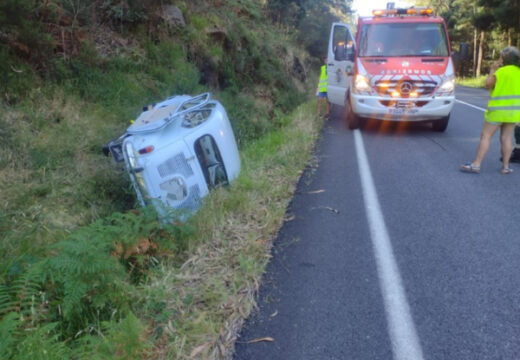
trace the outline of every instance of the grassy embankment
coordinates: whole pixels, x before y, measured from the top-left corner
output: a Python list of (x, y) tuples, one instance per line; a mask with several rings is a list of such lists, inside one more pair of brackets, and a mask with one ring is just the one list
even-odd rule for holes
[[(138, 32), (133, 35), (132, 46), (120, 47), (108, 54), (101, 54), (95, 43), (84, 45), (78, 56), (68, 59), (56, 58), (47, 63), (44, 73), (0, 46), (0, 64), (3, 76), (0, 132), (0, 353), (7, 359), (49, 359), (220, 358), (229, 353), (238, 326), (254, 305), (253, 295), (268, 258), (270, 244), (280, 225), (296, 179), (308, 162), (320, 124), (313, 118), (314, 108), (310, 104), (294, 109), (305, 97), (305, 85), (291, 76), (292, 60), (298, 51), (288, 36), (264, 23), (259, 6), (247, 1), (236, 17), (239, 3), (233, 2), (232, 10), (220, 8), (219, 13), (207, 14), (207, 8), (184, 7), (188, 22), (186, 29), (153, 41)], [(167, 225), (157, 223), (154, 214), (144, 209), (135, 211), (135, 198), (125, 174), (100, 153), (101, 145), (127, 128), (128, 119), (135, 117), (142, 105), (176, 93), (197, 93), (211, 89), (227, 108), (240, 144), (243, 170), (233, 187), (218, 190), (208, 197), (202, 210), (185, 224)], [(207, 28), (222, 28), (227, 40), (216, 42)], [(216, 74), (216, 83), (208, 83), (208, 74)]]
[[(9, 262), (3, 264), (4, 278), (13, 279), (3, 295), (10, 296), (11, 321), (7, 311), (0, 327), (7, 335), (0, 340), (0, 347), (16, 359), (31, 357), (44, 350), (55, 356), (99, 356), (103, 358), (187, 358), (192, 354), (205, 358), (221, 358), (231, 350), (237, 330), (254, 305), (254, 294), (268, 259), (271, 243), (284, 218), (284, 212), (301, 171), (309, 163), (311, 150), (321, 124), (314, 119), (314, 104), (307, 104), (283, 119), (286, 125), (243, 147), (241, 153), (243, 168), (240, 177), (229, 189), (221, 189), (210, 195), (202, 209), (185, 226), (165, 227), (155, 221), (153, 214), (128, 212), (110, 213), (114, 204), (101, 202), (105, 193), (123, 197), (130, 202), (133, 197), (125, 183), (125, 176), (114, 168), (108, 159), (94, 155), (88, 162), (81, 158), (81, 151), (88, 151), (88, 129), (76, 129), (75, 144), (80, 150), (70, 158), (76, 163), (59, 167), (59, 171), (41, 170), (33, 181), (28, 174), (10, 173), (16, 185), (10, 194), (19, 207), (16, 213), (4, 212), (13, 219), (11, 239), (18, 228), (23, 235), (19, 250), (16, 244), (3, 242), (2, 247), (11, 251)], [(65, 225), (94, 214), (99, 218), (92, 223), (67, 229)], [(149, 240), (151, 249), (137, 255), (131, 250), (137, 244), (142, 245), (142, 239)], [(52, 136), (54, 146), (71, 141), (61, 136)], [(18, 202), (20, 196), (31, 205), (25, 209)], [(25, 336), (14, 329), (32, 330)], [(75, 113), (74, 107), (69, 104), (63, 108)], [(86, 205), (90, 211), (85, 215), (80, 208)], [(125, 257), (125, 251), (130, 250), (131, 256)]]
[(480, 88), (484, 88), (485, 86), (485, 82), (486, 76), (479, 76), (481, 77), (467, 78), (457, 78), (456, 81), (457, 84), (469, 87)]

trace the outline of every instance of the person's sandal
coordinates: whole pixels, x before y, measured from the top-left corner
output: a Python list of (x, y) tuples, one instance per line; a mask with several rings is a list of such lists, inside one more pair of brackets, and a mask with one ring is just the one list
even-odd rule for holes
[(509, 168), (502, 168), (500, 171), (501, 174), (505, 174), (504, 175), (513, 173), (513, 169)]
[(469, 162), (460, 166), (460, 170), (463, 172), (470, 173), (480, 173), (480, 167), (473, 166), (471, 162)]

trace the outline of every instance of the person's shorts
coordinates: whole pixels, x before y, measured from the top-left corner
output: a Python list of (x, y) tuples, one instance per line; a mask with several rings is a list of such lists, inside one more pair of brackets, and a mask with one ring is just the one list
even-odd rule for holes
[(327, 98), (327, 92), (319, 92), (318, 95), (319, 98)]
[(502, 122), (498, 122), (485, 120), (485, 122), (491, 125), (501, 126), (503, 124)]
[[(485, 122), (491, 125), (502, 126), (500, 125), (507, 124), (513, 124), (515, 123), (507, 122), (503, 122), (491, 121), (485, 120)], [(514, 124), (517, 125), (519, 124)]]

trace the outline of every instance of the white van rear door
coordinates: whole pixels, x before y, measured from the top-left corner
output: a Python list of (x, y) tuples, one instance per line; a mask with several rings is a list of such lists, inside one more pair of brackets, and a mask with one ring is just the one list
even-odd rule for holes
[(355, 50), (355, 42), (348, 26), (342, 23), (333, 23), (331, 29), (328, 49), (327, 60), (328, 88), (328, 98), (331, 103), (336, 105), (345, 106), (346, 92), (348, 87), (351, 82), (350, 80), (353, 74)]

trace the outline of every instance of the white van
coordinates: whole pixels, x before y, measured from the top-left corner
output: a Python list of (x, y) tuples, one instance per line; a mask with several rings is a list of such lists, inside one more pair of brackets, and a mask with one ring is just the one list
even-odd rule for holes
[(209, 92), (195, 97), (184, 95), (171, 97), (153, 106), (147, 106), (136, 120), (122, 136), (106, 145), (104, 149), (105, 154), (111, 153), (116, 162), (124, 162), (139, 201), (143, 205), (153, 205), (161, 215), (168, 215), (169, 209), (193, 212), (201, 206), (201, 199), (209, 193), (210, 189), (228, 184), (238, 176), (240, 171), (240, 157), (232, 128), (225, 110), (219, 102), (211, 99)]

